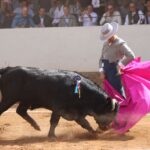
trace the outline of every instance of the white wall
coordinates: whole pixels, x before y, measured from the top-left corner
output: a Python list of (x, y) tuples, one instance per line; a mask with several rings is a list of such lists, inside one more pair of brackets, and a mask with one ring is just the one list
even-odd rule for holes
[[(19, 65), (24, 66), (32, 66), (50, 69), (61, 69), (83, 71), (98, 71), (98, 63), (101, 51), (102, 45), (103, 44), (99, 39), (100, 27), (77, 27), (75, 28), (51, 28), (45, 29), (47, 28), (42, 29), (38, 28), (31, 29), (6, 29), (0, 30), (0, 67), (13, 66)], [(121, 26), (119, 30), (118, 35), (128, 42), (128, 44), (133, 50), (137, 56), (142, 56), (143, 60), (150, 60), (150, 47), (149, 49), (150, 41), (150, 26), (146, 25), (138, 26)]]

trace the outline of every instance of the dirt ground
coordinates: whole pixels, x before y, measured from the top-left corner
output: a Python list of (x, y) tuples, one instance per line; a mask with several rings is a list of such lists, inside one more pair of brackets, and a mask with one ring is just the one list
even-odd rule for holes
[[(86, 130), (82, 129), (79, 125), (74, 122), (67, 121), (63, 119), (61, 119), (57, 128), (56, 127), (57, 141), (51, 141), (47, 136), (49, 129), (49, 121), (51, 113), (48, 111), (41, 109), (30, 112), (29, 113), (38, 123), (41, 127), (41, 131), (37, 131), (33, 129), (30, 125), (19, 116), (15, 113), (15, 109), (11, 108), (0, 117), (0, 150), (57, 150), (150, 150), (150, 116), (148, 115), (141, 120), (134, 128), (124, 135), (117, 135), (110, 133), (105, 133), (94, 136), (90, 135)], [(92, 117), (87, 118), (93, 127), (96, 128), (97, 126)]]

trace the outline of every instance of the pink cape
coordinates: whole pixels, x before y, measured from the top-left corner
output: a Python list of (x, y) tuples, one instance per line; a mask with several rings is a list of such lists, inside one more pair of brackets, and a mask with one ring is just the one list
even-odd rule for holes
[(112, 126), (115, 130), (116, 132), (121, 134), (124, 133), (134, 126), (141, 118), (149, 112), (150, 112), (150, 61), (142, 62), (140, 62), (140, 58), (137, 58), (123, 68), (121, 70), (123, 74), (121, 76), (122, 84), (124, 88), (126, 96), (126, 98), (124, 98), (108, 83), (105, 79), (104, 84), (104, 90), (113, 98), (117, 99), (117, 100), (120, 104), (119, 112), (118, 113), (116, 117), (116, 121), (113, 122)]

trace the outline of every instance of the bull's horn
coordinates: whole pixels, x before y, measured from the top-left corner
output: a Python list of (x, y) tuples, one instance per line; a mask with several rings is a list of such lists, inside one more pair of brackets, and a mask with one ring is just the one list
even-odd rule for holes
[(116, 99), (112, 99), (112, 110), (113, 112), (115, 110), (115, 106), (117, 102), (117, 100)]

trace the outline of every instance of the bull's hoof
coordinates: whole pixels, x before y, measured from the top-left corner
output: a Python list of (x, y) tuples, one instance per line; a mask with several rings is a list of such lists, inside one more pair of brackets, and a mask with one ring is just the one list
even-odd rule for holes
[(48, 136), (51, 141), (56, 141), (57, 139), (58, 138), (54, 135), (49, 134)]
[(97, 134), (98, 132), (99, 134), (105, 132), (103, 130), (98, 127), (96, 130)]
[(92, 139), (96, 139), (98, 137), (98, 133), (95, 131), (91, 131), (93, 132), (89, 132), (89, 135)]
[(40, 127), (37, 125), (33, 127), (35, 128), (33, 129), (40, 131), (41, 131)]
[(88, 132), (91, 134), (96, 135), (98, 133), (94, 130)]

